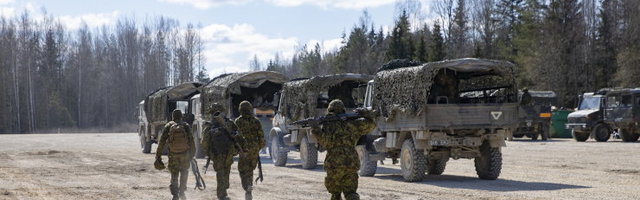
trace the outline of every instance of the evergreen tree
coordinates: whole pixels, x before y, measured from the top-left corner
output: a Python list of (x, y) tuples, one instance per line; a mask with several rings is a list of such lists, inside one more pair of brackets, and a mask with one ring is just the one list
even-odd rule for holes
[(414, 47), (411, 40), (410, 26), (408, 18), (406, 11), (403, 11), (396, 22), (391, 35), (390, 38), (389, 48), (387, 52), (387, 60), (398, 59), (411, 59), (413, 56)]
[(432, 41), (430, 45), (429, 46), (429, 50), (428, 54), (430, 62), (439, 61), (443, 60), (445, 58), (444, 45), (444, 39), (442, 35), (440, 25), (439, 27), (438, 23), (434, 23), (434, 26), (432, 32), (431, 31), (432, 37)]

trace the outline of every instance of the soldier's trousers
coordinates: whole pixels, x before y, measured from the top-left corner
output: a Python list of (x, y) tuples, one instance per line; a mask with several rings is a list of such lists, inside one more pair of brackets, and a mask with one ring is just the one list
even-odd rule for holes
[(359, 198), (357, 192), (358, 182), (358, 178), (357, 169), (351, 169), (341, 168), (333, 169), (325, 168), (327, 175), (325, 178), (325, 187), (327, 188), (328, 192), (332, 194), (332, 199), (341, 199), (340, 196), (342, 192), (347, 200), (358, 200)]
[(231, 167), (233, 163), (233, 154), (228, 153), (226, 154), (214, 154), (212, 158), (214, 169), (216, 172), (217, 185), (216, 188), (218, 198), (228, 197), (227, 190), (229, 187), (229, 178)]
[(259, 157), (259, 148), (257, 151), (253, 151), (244, 153), (240, 153), (239, 158), (238, 165), (238, 169), (241, 179), (243, 189), (246, 190), (251, 186), (253, 185), (253, 173), (257, 165)]
[(185, 191), (187, 186), (186, 186), (188, 178), (189, 169), (190, 165), (190, 159), (187, 152), (183, 153), (169, 153), (168, 158), (169, 156), (169, 161), (168, 167), (171, 174), (170, 191), (173, 196), (177, 196)]

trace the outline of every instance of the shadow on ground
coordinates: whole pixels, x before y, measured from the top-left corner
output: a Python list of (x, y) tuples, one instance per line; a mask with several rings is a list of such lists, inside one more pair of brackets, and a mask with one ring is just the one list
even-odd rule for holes
[[(424, 180), (420, 182), (416, 182), (416, 184), (422, 184), (440, 187), (449, 188), (468, 189), (503, 192), (508, 191), (546, 191), (551, 190), (574, 189), (591, 188), (586, 186), (575, 185), (555, 183), (539, 182), (526, 182), (522, 181), (501, 179), (495, 180), (481, 180), (476, 177), (472, 177), (449, 175), (427, 175)], [(387, 180), (404, 181), (401, 175), (395, 174), (393, 175), (383, 175), (376, 176), (374, 177)]]

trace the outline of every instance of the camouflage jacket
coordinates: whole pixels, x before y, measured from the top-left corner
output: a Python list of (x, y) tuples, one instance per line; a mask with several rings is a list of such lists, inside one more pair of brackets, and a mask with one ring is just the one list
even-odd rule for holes
[[(355, 120), (339, 121), (332, 121), (324, 123), (321, 127), (314, 127), (312, 132), (320, 144), (327, 149), (327, 154), (325, 160), (325, 168), (334, 169), (338, 168), (359, 169), (359, 165), (358, 156), (355, 147), (358, 140), (361, 136), (365, 135), (374, 129), (376, 125), (372, 119), (366, 118), (360, 118)], [(334, 115), (330, 113), (326, 116)]]
[(243, 138), (242, 147), (247, 151), (252, 152), (256, 152), (265, 146), (265, 142), (264, 133), (262, 126), (259, 120), (252, 116), (241, 116), (235, 119), (235, 125), (238, 127), (241, 138)]

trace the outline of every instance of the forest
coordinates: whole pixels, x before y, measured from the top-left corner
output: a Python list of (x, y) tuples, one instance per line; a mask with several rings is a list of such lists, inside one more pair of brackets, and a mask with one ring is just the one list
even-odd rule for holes
[[(342, 46), (334, 50), (326, 50), (319, 44), (294, 47), (296, 52), (291, 58), (276, 54), (264, 64), (256, 57), (247, 63), (251, 70), (269, 70), (282, 72), (293, 78), (348, 72), (372, 74), (383, 64), (394, 59), (410, 59), (421, 62), (428, 62), (467, 57), (507, 60), (516, 64), (519, 87), (535, 90), (554, 90), (559, 96), (559, 107), (574, 108), (578, 94), (608, 87), (638, 87), (640, 72), (640, 1), (634, 0), (432, 0), (428, 6), (417, 0), (401, 0), (396, 3), (394, 24), (386, 29), (377, 27), (366, 10), (351, 29), (342, 33)], [(81, 130), (94, 129), (117, 131), (130, 131), (136, 121), (136, 107), (139, 101), (155, 89), (188, 81), (201, 81), (206, 82), (209, 78), (205, 69), (204, 45), (195, 27), (191, 23), (183, 26), (176, 20), (160, 16), (140, 22), (126, 17), (119, 19), (115, 26), (90, 29), (86, 25), (71, 33), (51, 15), (36, 20), (27, 13), (13, 18), (0, 17), (0, 118), (0, 133), (50, 132), (60, 128)], [(429, 7), (430, 13), (424, 13), (425, 7)], [(339, 37), (340, 30), (326, 30), (336, 32)]]

